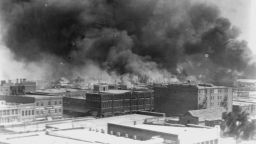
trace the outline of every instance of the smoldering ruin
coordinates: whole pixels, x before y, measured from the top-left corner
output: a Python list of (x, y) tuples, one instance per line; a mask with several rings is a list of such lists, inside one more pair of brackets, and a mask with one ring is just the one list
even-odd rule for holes
[(238, 39), (240, 31), (226, 18), (222, 17), (221, 12), (215, 5), (207, 3), (192, 2), (188, 0), (77, 0), (5, 0), (1, 2), (1, 13), (4, 25), (5, 31), (3, 35), (4, 43), (11, 51), (14, 55), (16, 60), (26, 63), (45, 63), (49, 65), (45, 70), (50, 78), (66, 77), (70, 78), (78, 76), (85, 77), (92, 77), (96, 75), (110, 76), (111, 78), (134, 79), (135, 76), (138, 81), (147, 82), (170, 81), (185, 80), (189, 79), (215, 83), (230, 81), (238, 77), (253, 77), (255, 65), (252, 61), (252, 56), (246, 42)]

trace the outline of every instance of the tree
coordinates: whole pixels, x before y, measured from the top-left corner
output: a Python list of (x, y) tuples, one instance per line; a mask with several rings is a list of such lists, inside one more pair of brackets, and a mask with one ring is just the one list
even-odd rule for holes
[(224, 129), (224, 135), (229, 136), (235, 137), (237, 139), (241, 139), (248, 140), (252, 138), (256, 131), (256, 123), (255, 121), (251, 121), (248, 119), (248, 115), (250, 115), (244, 111), (240, 110), (228, 113), (224, 113), (223, 116), (224, 122), (225, 120), (225, 125), (223, 131)]

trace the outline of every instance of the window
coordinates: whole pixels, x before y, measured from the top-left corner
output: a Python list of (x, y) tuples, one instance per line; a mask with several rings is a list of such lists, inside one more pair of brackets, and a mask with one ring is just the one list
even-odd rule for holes
[(62, 101), (60, 99), (59, 104), (62, 104)]
[(55, 113), (57, 113), (57, 109), (55, 109)]
[(42, 107), (44, 105), (42, 101), (41, 104)]
[(22, 116), (24, 116), (24, 111), (22, 111)]
[(37, 101), (36, 106), (39, 106), (39, 102), (38, 103)]
[(51, 105), (51, 101), (48, 101), (48, 105)]
[(25, 113), (26, 117), (28, 115), (28, 111), (26, 109)]
[(62, 111), (62, 109), (59, 109), (59, 113), (63, 112)]
[(55, 105), (57, 105), (57, 101), (55, 101)]
[(34, 110), (32, 110), (32, 115), (34, 115)]

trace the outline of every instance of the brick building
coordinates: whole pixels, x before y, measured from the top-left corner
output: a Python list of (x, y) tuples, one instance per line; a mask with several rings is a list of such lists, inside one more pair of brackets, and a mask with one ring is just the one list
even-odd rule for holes
[(88, 103), (90, 109), (92, 110), (93, 114), (102, 117), (102, 116), (106, 116), (118, 114), (129, 113), (139, 111), (152, 111), (153, 109), (154, 96), (152, 90), (139, 91), (125, 90), (108, 90), (104, 89), (107, 91), (103, 91), (88, 93), (86, 95), (86, 100)]
[(218, 107), (224, 107), (228, 112), (232, 111), (232, 94), (233, 96), (232, 88), (223, 86), (217, 86), (206, 84), (197, 84), (186, 83), (182, 84), (178, 84), (160, 85), (155, 85), (154, 87), (155, 99), (155, 111), (157, 112), (161, 112), (166, 113), (167, 116), (182, 115), (188, 111), (191, 110), (204, 109)]

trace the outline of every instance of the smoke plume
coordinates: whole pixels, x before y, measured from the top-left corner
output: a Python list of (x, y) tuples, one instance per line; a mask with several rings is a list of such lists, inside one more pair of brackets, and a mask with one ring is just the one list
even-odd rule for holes
[(124, 79), (136, 80), (144, 82), (153, 82), (185, 80), (191, 78), (208, 82), (220, 82), (233, 79), (239, 76), (252, 76), (255, 65), (251, 63), (252, 57), (245, 41), (238, 40), (239, 31), (236, 27), (232, 25), (228, 19), (221, 16), (221, 13), (217, 7), (211, 4), (198, 3), (187, 0), (32, 0), (5, 0), (1, 2), (1, 12), (5, 30), (3, 37), (3, 41), (7, 48), (14, 54), (14, 58), (27, 64), (31, 63), (41, 65), (47, 65), (41, 69), (46, 73), (48, 77), (55, 78), (64, 76), (70, 78), (79, 75), (83, 77), (97, 77)]

